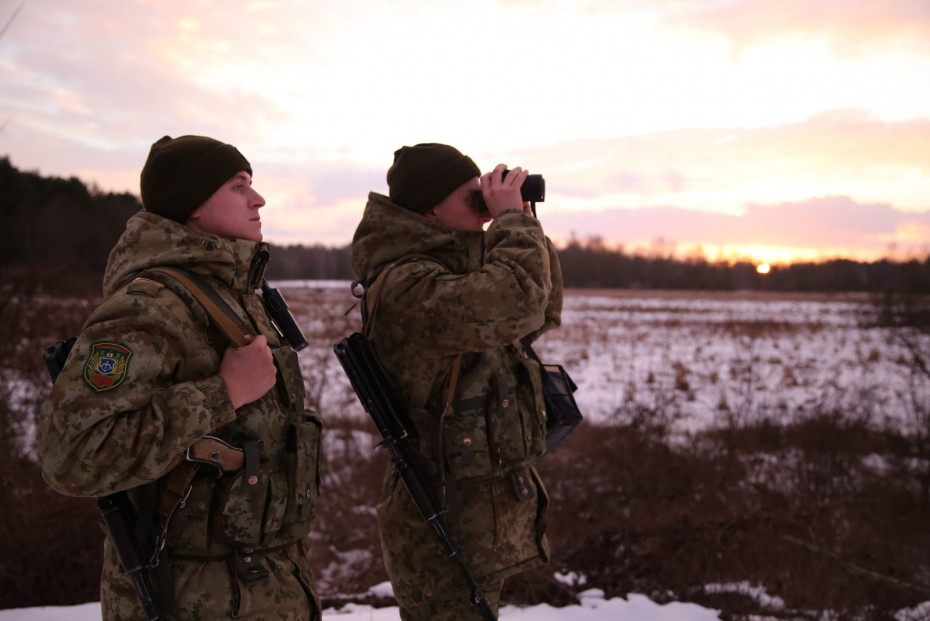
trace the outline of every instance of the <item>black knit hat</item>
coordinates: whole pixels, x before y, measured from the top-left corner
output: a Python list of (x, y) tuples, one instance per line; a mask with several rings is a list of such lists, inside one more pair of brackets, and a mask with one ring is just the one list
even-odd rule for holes
[(175, 138), (165, 136), (153, 144), (140, 176), (142, 204), (146, 210), (182, 223), (221, 186), (240, 171), (252, 172), (250, 164), (234, 146), (203, 136), (186, 135)]
[(405, 146), (395, 152), (393, 164), (387, 172), (387, 181), (389, 188), (389, 198), (396, 204), (420, 214), (425, 214), (460, 186), (470, 179), (480, 176), (480, 170), (472, 160), (451, 146), (434, 143), (422, 143), (412, 147)]

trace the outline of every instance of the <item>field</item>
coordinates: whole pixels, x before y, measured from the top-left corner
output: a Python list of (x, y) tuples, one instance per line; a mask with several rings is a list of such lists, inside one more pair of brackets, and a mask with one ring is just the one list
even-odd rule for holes
[[(865, 295), (832, 295), (606, 290), (575, 290), (567, 293), (561, 328), (545, 335), (535, 346), (545, 360), (564, 364), (580, 387), (575, 398), (591, 423), (617, 423), (625, 412), (637, 409), (655, 410), (679, 435), (730, 423), (791, 422), (826, 407), (853, 413), (868, 405), (871, 423), (910, 431), (923, 424), (924, 412), (915, 409), (915, 374), (909, 350), (886, 329), (865, 326), (876, 308)], [(365, 417), (349, 397), (349, 386), (330, 353), (331, 340), (358, 327), (358, 311), (343, 316), (354, 302), (347, 283), (282, 282), (281, 287), (315, 347), (302, 357), (306, 377), (321, 380), (307, 383), (327, 417)]]
[[(564, 364), (580, 387), (576, 396), (587, 423), (539, 466), (552, 498), (550, 529), (554, 565), (509, 582), (504, 600), (513, 604), (570, 604), (584, 588), (601, 588), (609, 598), (639, 592), (657, 601), (689, 601), (725, 611), (729, 619), (761, 615), (773, 618), (901, 619), (901, 612), (930, 600), (930, 381), (914, 354), (930, 351), (930, 344), (911, 333), (911, 347), (890, 329), (871, 327), (876, 305), (866, 297), (622, 291), (569, 291), (561, 329), (544, 336), (536, 346), (543, 360)], [(308, 392), (327, 425), (324, 488), (310, 550), (326, 603), (390, 603), (369, 590), (386, 579), (380, 560), (374, 514), (385, 456), (374, 448), (377, 438), (331, 351), (332, 344), (359, 325), (347, 282), (277, 282), (312, 345), (300, 355)], [(44, 601), (25, 597), (53, 559), (34, 553), (38, 543), (56, 537), (70, 539), (69, 558), (92, 558), (100, 535), (79, 536), (55, 511), (92, 521), (92, 513), (51, 494), (32, 491), (44, 498), (45, 510), (22, 519), (8, 513), (0, 549), (19, 563), (18, 599), (0, 602), (1, 607), (88, 601), (94, 587), (94, 566), (86, 579)], [(7, 402), (13, 405), (9, 428), (29, 445), (32, 415), (46, 388), (27, 379), (41, 372), (40, 365), (26, 364), (5, 370)], [(17, 344), (17, 352), (50, 342), (56, 330), (72, 330), (86, 307), (72, 305), (49, 310), (38, 297), (5, 306), (7, 317), (40, 312), (60, 319)], [(7, 536), (17, 525), (47, 520), (53, 534), (12, 543)], [(35, 479), (28, 455), (11, 466)]]

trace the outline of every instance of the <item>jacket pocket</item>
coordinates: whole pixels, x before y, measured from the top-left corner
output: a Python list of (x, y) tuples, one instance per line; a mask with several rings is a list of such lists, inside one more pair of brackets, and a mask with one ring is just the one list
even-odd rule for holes
[(521, 359), (515, 363), (514, 370), (509, 374), (498, 373), (493, 376), (492, 385), (496, 391), (488, 406), (488, 428), (491, 453), (498, 456), (501, 475), (525, 468), (541, 455), (545, 448), (544, 412), (541, 408), (541, 383), (535, 362)]
[(268, 503), (263, 520), (262, 529), (263, 546), (269, 546), (273, 545), (275, 537), (284, 526), (288, 494), (288, 484), (286, 475), (282, 472), (274, 472), (269, 478)]
[(456, 412), (444, 421), (442, 432), (444, 453), (451, 476), (457, 481), (467, 481), (493, 478), (495, 471), (496, 456), (492, 455), (485, 412), (472, 410), (467, 412)]
[(265, 520), (265, 509), (270, 487), (270, 477), (266, 472), (260, 475), (248, 474), (245, 468), (237, 473), (223, 478), (217, 484), (217, 509), (215, 521), (216, 538), (225, 543), (260, 548), (263, 544), (263, 527)]
[(320, 418), (308, 410), (303, 421), (294, 423), (290, 429), (284, 458), (290, 496), (288, 500), (284, 521), (293, 537), (298, 539), (310, 531), (310, 521), (314, 518), (313, 508), (320, 489), (319, 465), (321, 458), (321, 440), (322, 422)]

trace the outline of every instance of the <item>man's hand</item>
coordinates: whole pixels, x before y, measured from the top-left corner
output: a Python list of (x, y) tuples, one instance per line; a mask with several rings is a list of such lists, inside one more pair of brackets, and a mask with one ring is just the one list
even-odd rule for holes
[(264, 335), (255, 336), (246, 346), (237, 349), (231, 346), (226, 349), (220, 364), (219, 374), (224, 380), (233, 405), (236, 409), (263, 396), (275, 385), (276, 371), (271, 350)]
[(510, 171), (505, 178), (501, 178), (506, 168), (506, 164), (499, 164), (494, 170), (483, 175), (480, 180), (482, 194), (492, 218), (509, 209), (521, 209), (526, 213), (532, 215), (530, 204), (522, 200), (521, 187), (530, 172), (518, 167)]

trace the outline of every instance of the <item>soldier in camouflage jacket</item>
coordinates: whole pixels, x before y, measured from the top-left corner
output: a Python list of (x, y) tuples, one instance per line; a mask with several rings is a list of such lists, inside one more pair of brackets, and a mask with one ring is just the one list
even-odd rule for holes
[[(422, 144), (398, 150), (387, 176), (391, 197), (372, 193), (352, 243), (352, 266), (361, 281), (370, 285), (384, 268), (392, 266), (377, 286), (366, 293), (366, 327), (383, 364), (409, 406), (409, 416), (417, 431), (417, 449), (433, 478), (437, 495), (450, 507), (443, 519), (464, 554), (466, 563), (496, 611), (503, 579), (549, 561), (545, 535), (548, 498), (533, 464), (545, 449), (545, 416), (537, 363), (526, 357), (518, 341), (559, 325), (562, 299), (561, 273), (556, 253), (519, 193), (527, 173), (518, 168), (502, 179), (503, 164), (484, 176), (470, 159), (447, 145)], [(385, 562), (404, 621), (480, 618), (468, 602), (468, 588), (393, 472), (387, 472), (378, 517)], [(447, 410), (443, 392), (455, 384), (454, 400)], [(461, 354), (461, 372), (455, 375), (451, 369)], [(480, 213), (482, 198), (488, 211)]]
[[(159, 140), (153, 146), (141, 177), (144, 210), (132, 217), (110, 256), (104, 281), (105, 300), (90, 316), (43, 408), (39, 429), (39, 447), (44, 477), (55, 490), (73, 496), (100, 496), (127, 489), (141, 525), (137, 526), (149, 555), (155, 553), (158, 539), (165, 538), (151, 575), (158, 598), (171, 619), (320, 619), (320, 606), (304, 546), (318, 489), (320, 420), (305, 407), (304, 387), (295, 353), (275, 331), (256, 292), (269, 256), (257, 211), (265, 202), (251, 186), (251, 166), (234, 147), (205, 137), (184, 136)], [(178, 266), (204, 280), (256, 335), (245, 347), (233, 348), (184, 286), (147, 277), (145, 270), (158, 266)], [(211, 465), (200, 465), (180, 507), (167, 519), (172, 507), (162, 504), (173, 472), (185, 464), (185, 450), (208, 434), (245, 451), (242, 469), (224, 474)], [(105, 543), (101, 598), (104, 620), (144, 619), (140, 604), (108, 538)]]

